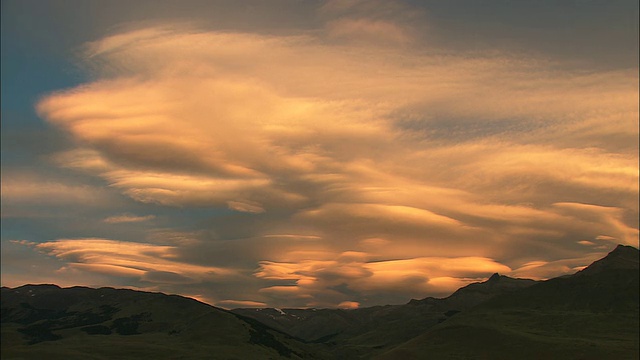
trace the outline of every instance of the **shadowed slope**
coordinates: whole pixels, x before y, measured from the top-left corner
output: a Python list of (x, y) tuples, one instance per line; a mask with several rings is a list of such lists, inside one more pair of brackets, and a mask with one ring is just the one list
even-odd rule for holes
[(307, 346), (288, 336), (252, 320), (247, 321), (227, 311), (182, 296), (107, 288), (95, 289), (80, 287), (62, 289), (54, 285), (26, 285), (14, 289), (2, 288), (2, 358), (47, 358), (128, 359), (150, 358), (229, 359), (241, 359), (316, 358), (317, 354)]
[(482, 359), (637, 359), (639, 355), (639, 300), (638, 249), (626, 246), (619, 246), (606, 257), (572, 276), (551, 279), (509, 294), (498, 296), (431, 329), (419, 336), (381, 355), (379, 359), (424, 359), (428, 358), (449, 359), (469, 358)]
[(352, 310), (330, 309), (234, 309), (233, 312), (254, 318), (274, 328), (310, 342), (323, 343), (332, 347), (335, 356), (346, 358), (365, 358), (390, 348), (421, 334), (428, 329), (444, 321), (455, 314), (468, 309), (495, 296), (530, 286), (537, 281), (526, 279), (515, 279), (495, 274), (485, 282), (471, 284), (460, 289), (447, 298), (436, 298), (430, 297), (420, 300), (411, 300), (408, 304), (380, 306)]

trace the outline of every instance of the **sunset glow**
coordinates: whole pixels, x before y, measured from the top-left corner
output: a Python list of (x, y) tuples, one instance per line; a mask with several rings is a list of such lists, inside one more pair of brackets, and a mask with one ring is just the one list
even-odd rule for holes
[[(20, 1), (3, 1), (2, 136), (2, 286), (17, 286), (26, 283), (126, 287), (192, 296), (222, 307), (336, 307), (349, 309), (449, 294), (462, 286), (497, 273), (539, 280), (575, 272), (623, 243), (638, 247), (638, 200), (639, 196), (637, 18), (629, 21), (620, 7), (638, 5), (628, 1), (596, 9), (577, 2), (574, 9), (554, 10), (556, 3), (542, 2), (531, 11), (541, 18), (537, 36), (518, 23), (524, 12), (515, 2), (498, 12), (471, 18), (461, 7), (426, 2), (332, 1), (194, 2), (172, 16), (167, 7), (142, 0), (137, 4), (103, 1), (89, 2), (102, 11), (91, 12), (96, 24), (86, 34), (82, 13), (68, 2), (51, 1), (68, 24), (39, 23), (44, 16)], [(14, 63), (28, 51), (37, 53), (42, 71), (68, 80), (33, 87)], [(589, 34), (602, 31), (610, 56), (589, 52), (598, 48), (579, 39), (581, 27)], [(558, 25), (544, 16), (564, 10), (573, 29), (554, 39)], [(43, 45), (46, 31), (59, 31), (56, 41)], [(476, 41), (463, 30), (477, 27)], [(25, 96), (29, 106), (20, 107), (17, 96)]]

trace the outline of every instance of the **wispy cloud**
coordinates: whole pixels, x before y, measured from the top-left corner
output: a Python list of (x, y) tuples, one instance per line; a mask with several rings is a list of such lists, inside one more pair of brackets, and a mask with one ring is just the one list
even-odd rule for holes
[(107, 239), (64, 239), (48, 242), (30, 244), (39, 250), (66, 261), (69, 267), (86, 271), (106, 274), (118, 277), (133, 277), (145, 282), (160, 283), (185, 283), (206, 281), (213, 278), (233, 276), (237, 273), (235, 270), (211, 266), (203, 266), (186, 263), (179, 260), (175, 247), (150, 244), (118, 241)]
[(436, 295), (445, 295), (474, 280), (487, 277), (496, 272), (510, 273), (512, 269), (491, 259), (480, 257), (461, 257), (455, 258), (433, 257), (424, 257), (394, 260), (384, 260), (370, 261), (376, 255), (352, 251), (334, 255), (321, 260), (311, 260), (304, 258), (289, 262), (277, 262), (263, 261), (254, 276), (262, 279), (279, 281), (289, 284), (262, 288), (262, 292), (274, 297), (293, 296), (306, 302), (305, 306), (334, 305), (344, 301), (363, 300), (368, 297), (386, 298), (391, 301), (398, 301), (428, 293)]
[(153, 215), (139, 216), (128, 214), (121, 214), (123, 215), (112, 216), (108, 217), (103, 220), (104, 222), (112, 224), (123, 223), (132, 223), (148, 221), (153, 219), (156, 217)]
[(105, 193), (102, 189), (96, 187), (83, 184), (71, 184), (65, 179), (46, 179), (35, 174), (23, 173), (14, 173), (9, 176), (3, 176), (2, 187), (2, 199), (3, 203), (18, 206), (22, 204), (63, 205), (70, 205), (80, 203), (92, 203), (99, 207), (109, 200)]
[(244, 308), (251, 307), (262, 308), (267, 307), (267, 303), (253, 301), (249, 300), (223, 300), (216, 302), (216, 306), (218, 306), (229, 309), (234, 308)]

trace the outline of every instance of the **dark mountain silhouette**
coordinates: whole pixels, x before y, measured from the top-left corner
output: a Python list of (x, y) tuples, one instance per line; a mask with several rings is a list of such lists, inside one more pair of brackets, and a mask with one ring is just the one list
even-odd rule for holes
[(577, 274), (586, 275), (593, 275), (604, 271), (619, 270), (638, 270), (639, 265), (638, 249), (630, 246), (619, 245), (605, 257), (596, 261), (584, 269), (578, 272)]
[(413, 300), (408, 304), (438, 304), (447, 308), (447, 310), (455, 309), (460, 311), (465, 310), (481, 303), (498, 295), (515, 291), (535, 284), (536, 280), (513, 278), (495, 273), (487, 281), (478, 283), (473, 283), (459, 289), (447, 298), (441, 299), (437, 299), (430, 297), (420, 300)]
[(139, 359), (144, 358), (171, 359), (294, 359), (323, 358), (319, 352), (285, 334), (269, 328), (261, 323), (185, 297), (120, 289), (106, 288), (95, 289), (83, 287), (61, 288), (54, 285), (27, 285), (12, 289), (2, 287), (2, 358), (53, 359), (93, 358), (98, 359)]
[(495, 274), (485, 282), (471, 284), (459, 289), (447, 298), (436, 298), (430, 297), (420, 300), (411, 300), (408, 304), (380, 306), (352, 310), (330, 309), (233, 309), (234, 313), (253, 318), (269, 326), (306, 341), (330, 345), (335, 355), (344, 358), (355, 358), (378, 353), (421, 334), (428, 329), (444, 321), (454, 315), (481, 303), (495, 296), (533, 285), (536, 281), (528, 279), (517, 279)]
[(66, 359), (79, 358), (102, 359), (152, 358), (161, 359), (315, 359), (461, 359), (637, 359), (639, 355), (639, 290), (638, 249), (627, 246), (619, 246), (606, 256), (575, 274), (539, 282), (495, 274), (486, 281), (465, 286), (446, 298), (426, 298), (399, 305), (378, 306), (353, 310), (324, 309), (237, 309), (229, 312), (182, 296), (108, 288), (93, 289), (84, 287), (61, 288), (55, 285), (27, 285), (13, 289), (2, 287), (2, 359)]
[(419, 336), (381, 355), (379, 359), (417, 359), (428, 358), (449, 359), (468, 358), (483, 359), (640, 359), (639, 342), (639, 250), (629, 246), (619, 246), (604, 258), (573, 275), (551, 279), (517, 291), (497, 296), (430, 329)]

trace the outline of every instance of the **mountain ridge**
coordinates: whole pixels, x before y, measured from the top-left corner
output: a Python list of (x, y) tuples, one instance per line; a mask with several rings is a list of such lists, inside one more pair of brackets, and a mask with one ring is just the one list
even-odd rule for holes
[(331, 309), (222, 309), (182, 296), (106, 287), (96, 289), (80, 286), (62, 288), (54, 284), (29, 284), (14, 288), (2, 287), (2, 358), (35, 358), (62, 359), (83, 357), (100, 359), (153, 357), (158, 358), (270, 359), (287, 358), (331, 359), (336, 358), (363, 359), (423, 359), (428, 354), (433, 358), (509, 359), (509, 354), (518, 353), (521, 359), (595, 359), (610, 355), (614, 358), (638, 358), (638, 249), (622, 245), (575, 274), (542, 281), (513, 278), (495, 273), (485, 281), (464, 286), (445, 298), (412, 299), (407, 304), (378, 306), (351, 310)]
[(511, 359), (514, 353), (521, 359), (636, 359), (640, 357), (639, 336), (640, 332), (638, 248), (619, 246), (604, 257), (575, 274), (549, 279), (517, 291), (494, 297), (473, 308), (429, 329), (422, 334), (379, 355), (374, 359), (423, 359), (427, 353), (433, 358), (444, 359), (470, 358), (479, 359)]
[(77, 354), (90, 354), (89, 358), (96, 358), (95, 353), (101, 354), (102, 358), (138, 359), (142, 357), (165, 358), (169, 349), (172, 357), (200, 359), (286, 358), (295, 359), (307, 358), (320, 359), (326, 358), (319, 349), (314, 349), (300, 341), (251, 319), (247, 320), (228, 311), (186, 297), (125, 289), (76, 287), (62, 288), (50, 285), (25, 285), (13, 289), (2, 288), (2, 358), (78, 358)]
[(640, 260), (638, 256), (638, 249), (631, 246), (619, 244), (603, 258), (592, 263), (584, 269), (575, 274), (592, 274), (608, 269), (638, 269), (639, 267)]

